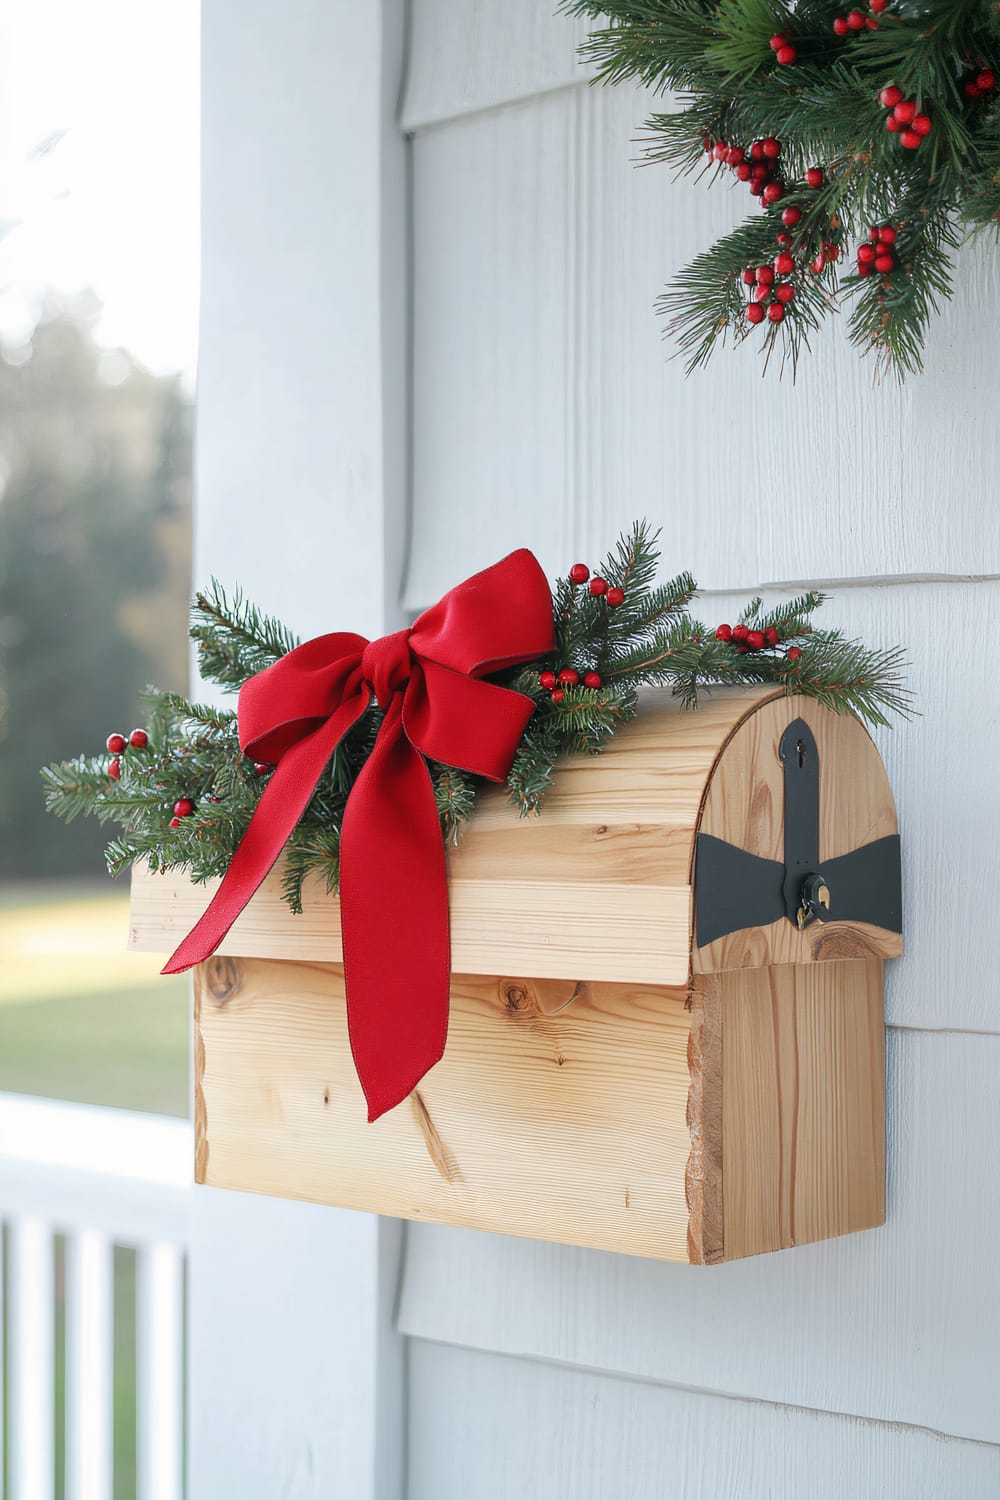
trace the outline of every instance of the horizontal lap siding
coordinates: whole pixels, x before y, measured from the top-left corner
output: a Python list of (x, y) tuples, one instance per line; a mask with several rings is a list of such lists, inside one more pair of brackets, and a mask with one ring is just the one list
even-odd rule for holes
[(1000, 1451), (986, 1445), (941, 1440), (936, 1434), (757, 1402), (735, 1401), (703, 1393), (622, 1381), (585, 1371), (559, 1372), (530, 1361), (496, 1357), (415, 1341), (410, 1348), (411, 1417), (409, 1439), (411, 1494), (438, 1500), (710, 1500), (909, 1500), (913, 1497), (961, 1497), (984, 1500), (1000, 1491)]
[(742, 587), (768, 581), (925, 573), (1000, 574), (1000, 532), (982, 522), (995, 502), (994, 475), (1000, 465), (997, 367), (981, 330), (996, 323), (1000, 304), (1000, 259), (985, 246), (962, 253), (957, 297), (931, 329), (924, 378), (872, 389), (872, 363), (858, 359), (845, 338), (844, 317), (829, 319), (796, 381), (760, 380), (759, 338), (715, 356), (708, 370), (686, 381), (652, 306), (669, 275), (744, 215), (748, 201), (741, 187), (671, 180), (667, 168), (633, 168), (636, 132), (649, 100), (631, 90), (580, 87), (466, 116), (416, 133), (414, 140), (414, 529), (406, 601), (420, 607), (454, 583), (455, 561), (477, 567), (529, 539), (550, 571), (563, 569), (576, 551), (591, 557), (636, 515), (646, 515), (666, 529), (669, 560), (691, 568), (706, 588)]
[(884, 1229), (707, 1271), (423, 1225), (409, 1225), (400, 1324), (411, 1336), (410, 1492), (417, 1500), (545, 1494), (577, 1500), (716, 1495), (731, 1497), (994, 1495), (1000, 1485), (999, 1330), (993, 1248), (1000, 1234), (1000, 996), (987, 894), (1000, 884), (1000, 799), (992, 749), (1000, 735), (1000, 690), (979, 645), (1000, 633), (998, 370), (982, 331), (1000, 312), (1000, 259), (986, 247), (962, 251), (957, 296), (931, 328), (924, 377), (873, 389), (870, 366), (848, 348), (843, 318), (830, 320), (792, 382), (761, 379), (753, 346), (717, 354), (707, 372), (685, 380), (651, 306), (670, 274), (746, 214), (745, 193), (631, 166), (651, 95), (573, 85), (579, 27), (524, 0), (470, 7), (461, 18), (442, 0), (415, 0), (405, 124), (413, 133), (413, 526), (405, 602), (421, 608), (473, 568), (527, 542), (553, 574), (580, 556), (591, 561), (638, 514), (664, 526), (666, 566), (691, 568), (710, 594), (699, 608), (707, 622), (733, 616), (742, 590), (840, 581), (823, 619), (878, 646), (906, 645), (920, 719), (877, 735), (898, 801), (905, 865), (907, 958), (888, 965), (889, 1221)]

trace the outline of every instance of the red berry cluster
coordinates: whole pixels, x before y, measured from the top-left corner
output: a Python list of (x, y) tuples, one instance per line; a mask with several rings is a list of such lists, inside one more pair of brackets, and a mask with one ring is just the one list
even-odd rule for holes
[(791, 42), (789, 34), (776, 34), (770, 38), (770, 48), (776, 55), (776, 62), (782, 65), (790, 65), (796, 61), (797, 53), (795, 46)]
[(565, 687), (576, 687), (582, 683), (584, 687), (596, 690), (602, 686), (602, 679), (596, 671), (588, 672), (582, 677), (575, 669), (565, 668), (556, 673), (550, 670), (541, 673), (539, 677), (540, 685), (550, 693), (551, 701), (558, 704), (565, 699)]
[(896, 268), (894, 249), (897, 236), (897, 230), (888, 224), (883, 226), (871, 226), (869, 230), (869, 241), (860, 245), (857, 250), (857, 271), (860, 276), (875, 274), (886, 275)]
[(195, 810), (195, 803), (191, 798), (183, 797), (176, 801), (173, 809), (174, 815), (170, 821), (169, 827), (174, 828), (179, 826), (182, 819), (191, 816)]
[(752, 324), (760, 324), (766, 317), (773, 323), (779, 323), (784, 319), (786, 306), (794, 300), (795, 290), (790, 281), (778, 279), (790, 275), (795, 267), (795, 259), (787, 249), (782, 249), (772, 263), (746, 269), (743, 273), (744, 284), (750, 289), (750, 302), (746, 310), (747, 320)]
[(120, 758), (128, 746), (137, 749), (145, 749), (148, 744), (148, 735), (145, 730), (138, 728), (133, 730), (128, 738), (119, 733), (113, 733), (107, 737), (106, 746), (112, 757), (108, 767), (108, 776), (115, 781), (121, 777), (121, 762)]
[(775, 180), (781, 148), (780, 142), (774, 136), (752, 142), (748, 151), (720, 140), (714, 143), (706, 137), (705, 144), (706, 150), (716, 161), (732, 167), (738, 179), (748, 183), (752, 195), (761, 198), (764, 206), (770, 206), (779, 201), (784, 191), (782, 184)]
[(869, 0), (869, 8), (870, 14), (866, 16), (862, 10), (854, 8), (845, 15), (834, 18), (833, 29), (836, 35), (843, 36), (869, 29), (873, 30), (878, 29), (878, 21), (874, 18), (886, 10), (889, 0)]
[(589, 594), (594, 597), (604, 597), (607, 604), (614, 609), (624, 603), (625, 595), (621, 587), (609, 586), (606, 580), (597, 575), (591, 578), (589, 568), (584, 563), (577, 563), (569, 570), (569, 578), (574, 584), (581, 585), (589, 581)]
[(918, 112), (916, 101), (904, 99), (901, 89), (894, 85), (888, 85), (879, 92), (879, 103), (889, 111), (886, 118), (886, 129), (892, 133), (898, 132), (901, 145), (907, 149), (916, 149), (920, 146), (922, 139), (931, 133), (933, 127), (931, 119), (927, 114)]
[(839, 258), (840, 248), (836, 243), (824, 241), (820, 250), (810, 263), (810, 270), (817, 275), (822, 273), (828, 263), (836, 262)]
[(965, 82), (963, 88), (966, 97), (972, 100), (976, 99), (994, 90), (996, 86), (996, 78), (994, 72), (988, 68), (983, 68)]
[[(744, 624), (730, 625), (726, 623), (718, 626), (715, 631), (716, 640), (728, 644), (732, 644), (737, 652), (742, 655), (751, 653), (764, 649), (773, 649), (780, 644), (780, 635), (776, 628), (769, 627), (762, 631), (753, 629)], [(801, 656), (801, 650), (794, 646), (789, 648), (786, 654), (788, 660), (795, 661)]]

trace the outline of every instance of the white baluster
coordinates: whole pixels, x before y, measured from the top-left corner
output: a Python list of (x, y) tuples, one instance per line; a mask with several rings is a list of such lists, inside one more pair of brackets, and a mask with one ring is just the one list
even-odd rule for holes
[(106, 1236), (97, 1230), (85, 1229), (72, 1233), (67, 1242), (66, 1279), (66, 1500), (110, 1500), (112, 1492), (113, 1386), (113, 1246)]
[(54, 1484), (54, 1304), (53, 1241), (50, 1227), (42, 1218), (27, 1216), (12, 1221), (9, 1241), (10, 1257), (8, 1285), (10, 1454), (9, 1467), (11, 1500), (53, 1500)]
[(137, 1455), (139, 1500), (183, 1500), (183, 1262), (180, 1250), (173, 1244), (162, 1242), (139, 1249), (137, 1256), (137, 1388), (138, 1408)]

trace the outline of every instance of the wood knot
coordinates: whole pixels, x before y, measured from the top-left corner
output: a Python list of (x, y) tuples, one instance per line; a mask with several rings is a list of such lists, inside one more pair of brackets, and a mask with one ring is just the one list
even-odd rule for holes
[(205, 990), (212, 1001), (220, 1008), (227, 1004), (239, 991), (242, 981), (242, 973), (238, 964), (232, 957), (216, 955), (205, 962), (203, 969)]
[(865, 959), (879, 956), (877, 946), (862, 932), (849, 926), (837, 923), (822, 927), (818, 924), (814, 924), (818, 929), (812, 942), (812, 952), (814, 960), (853, 959)]
[(508, 1013), (515, 1014), (533, 1007), (531, 993), (525, 984), (516, 981), (502, 982), (502, 997)]
[(605, 836), (608, 832), (608, 825), (600, 825), (595, 828), (595, 836), (600, 837)]

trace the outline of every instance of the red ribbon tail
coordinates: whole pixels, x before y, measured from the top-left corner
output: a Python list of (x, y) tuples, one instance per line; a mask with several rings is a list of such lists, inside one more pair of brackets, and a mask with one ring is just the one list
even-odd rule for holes
[(443, 1054), (447, 1033), (450, 974), (450, 950), (447, 875), (444, 846), (431, 779), (425, 760), (403, 734), (398, 698), (388, 710), (375, 746), (358, 777), (346, 807), (342, 830), (340, 893), (348, 1019), (352, 1051), (372, 1122), (404, 1100)]
[(369, 701), (367, 693), (347, 702), (315, 731), (294, 745), (284, 754), (265, 789), (220, 886), (205, 912), (160, 972), (166, 974), (179, 973), (208, 958), (215, 951), (276, 862), (314, 792), (318, 780), (340, 739), (363, 713)]

